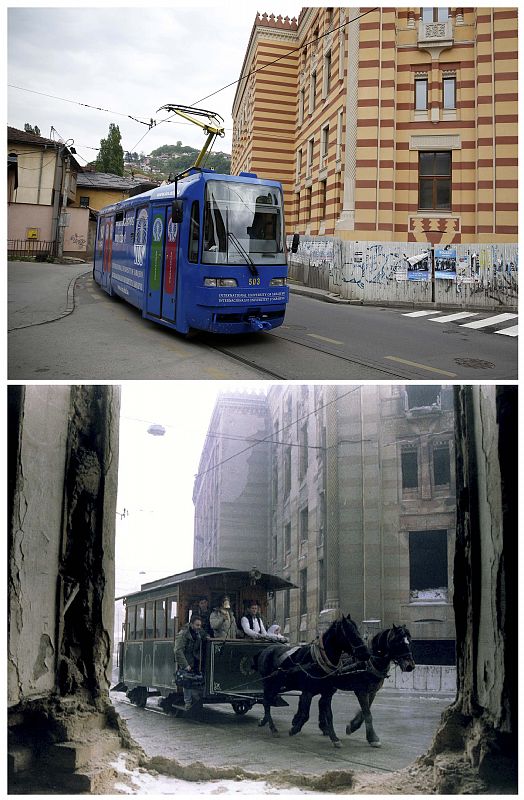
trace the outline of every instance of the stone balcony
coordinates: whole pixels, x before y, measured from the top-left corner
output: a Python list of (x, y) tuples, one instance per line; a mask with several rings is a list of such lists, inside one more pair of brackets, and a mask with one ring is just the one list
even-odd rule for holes
[(417, 44), (419, 49), (427, 50), (431, 54), (432, 58), (437, 58), (443, 50), (453, 46), (453, 30), (452, 19), (442, 22), (429, 22), (419, 21), (418, 29)]

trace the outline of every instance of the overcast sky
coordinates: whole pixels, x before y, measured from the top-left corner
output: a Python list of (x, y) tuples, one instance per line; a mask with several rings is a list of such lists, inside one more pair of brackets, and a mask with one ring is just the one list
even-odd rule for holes
[[(118, 491), (116, 531), (116, 596), (138, 589), (140, 584), (190, 569), (193, 565), (193, 531), (194, 509), (192, 501), (193, 485), (212, 412), (219, 392), (228, 391), (267, 391), (270, 382), (226, 382), (214, 381), (142, 382), (128, 382), (122, 386)], [(165, 436), (155, 436), (147, 433), (150, 424), (161, 424), (165, 429)], [(125, 508), (128, 514), (121, 518)]]
[[(106, 137), (111, 122), (119, 125), (124, 150), (148, 153), (155, 148), (178, 141), (196, 147), (202, 146), (206, 137), (201, 129), (182, 120), (160, 125), (148, 132), (146, 126), (127, 118), (127, 114), (142, 120), (162, 120), (170, 114), (156, 109), (167, 103), (195, 105), (218, 112), (225, 119), (226, 137), (215, 142), (214, 151), (231, 152), (231, 112), (236, 86), (231, 87), (212, 96), (208, 96), (239, 78), (250, 35), (257, 11), (297, 17), (302, 6), (282, 0), (267, 6), (248, 0), (219, 3), (213, 0), (206, 3), (170, 3), (169, 7), (135, 7), (129, 4), (121, 7), (52, 7), (12, 7), (8, 9), (8, 84), (21, 87), (8, 89), (8, 124), (21, 130), (26, 122), (38, 126), (42, 136), (50, 137), (51, 125), (64, 140), (73, 139), (81, 166), (95, 157), (101, 139)], [(81, 106), (78, 102), (110, 110), (101, 111)]]

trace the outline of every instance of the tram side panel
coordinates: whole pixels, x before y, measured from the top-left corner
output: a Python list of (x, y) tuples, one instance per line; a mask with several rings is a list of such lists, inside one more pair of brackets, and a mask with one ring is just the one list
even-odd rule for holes
[[(263, 693), (262, 679), (254, 667), (254, 656), (271, 644), (246, 640), (211, 640), (206, 641), (205, 670), (205, 695), (211, 703), (215, 698), (218, 703), (222, 696), (257, 696)], [(122, 680), (129, 689), (141, 686), (157, 689), (164, 696), (176, 691), (174, 651), (173, 642), (166, 640), (147, 640), (139, 642), (124, 642), (124, 658)]]

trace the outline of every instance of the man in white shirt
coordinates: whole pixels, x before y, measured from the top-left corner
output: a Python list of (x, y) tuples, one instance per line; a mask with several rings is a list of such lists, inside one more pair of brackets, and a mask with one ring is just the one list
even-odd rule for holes
[(259, 612), (260, 610), (257, 602), (251, 601), (244, 616), (241, 619), (241, 627), (245, 635), (252, 639), (263, 639), (275, 641), (287, 642), (286, 638), (278, 634), (268, 633), (265, 628)]
[(245, 614), (241, 619), (241, 627), (245, 635), (253, 639), (264, 638), (268, 635), (259, 613), (258, 603), (251, 601), (247, 609)]

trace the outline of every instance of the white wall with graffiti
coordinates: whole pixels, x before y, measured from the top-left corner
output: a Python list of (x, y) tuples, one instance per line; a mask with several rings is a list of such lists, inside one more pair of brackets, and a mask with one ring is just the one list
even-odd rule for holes
[(63, 250), (65, 255), (71, 255), (81, 257), (86, 257), (88, 245), (89, 209), (72, 207), (68, 207), (67, 212), (69, 216), (69, 225), (65, 228), (64, 235), (64, 245)]
[(345, 299), (365, 303), (398, 303), (414, 305), (438, 305), (454, 307), (503, 308), (516, 308), (518, 297), (518, 245), (486, 244), (473, 245), (467, 244), (444, 247), (409, 243), (395, 243), (349, 242), (331, 238), (303, 236), (300, 241), (297, 253), (290, 253), (290, 278), (309, 286), (331, 292)]

